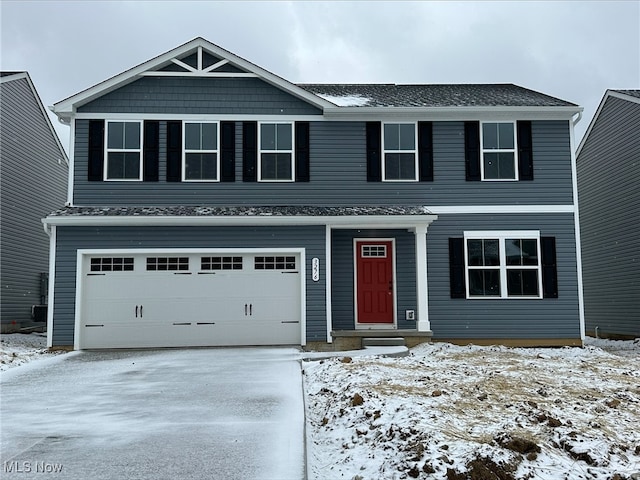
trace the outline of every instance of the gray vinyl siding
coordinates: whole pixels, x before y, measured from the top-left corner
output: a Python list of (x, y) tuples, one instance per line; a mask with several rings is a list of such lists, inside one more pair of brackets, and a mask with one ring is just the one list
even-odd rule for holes
[(0, 179), (1, 226), (0, 230), (1, 256), (0, 292), (1, 300), (1, 320), (4, 327), (15, 321), (17, 325), (31, 322), (31, 306), (43, 304), (41, 296), (40, 274), (49, 272), (49, 239), (40, 220), (53, 210), (63, 207), (66, 200), (67, 170), (64, 154), (60, 149), (27, 80), (23, 78), (6, 82), (0, 85), (0, 117), (1, 121), (0, 148), (1, 166)]
[(332, 248), (332, 330), (353, 330), (355, 326), (354, 275), (354, 238), (374, 238), (395, 239), (396, 291), (396, 307), (397, 327), (401, 329), (416, 329), (415, 321), (405, 321), (405, 309), (417, 311), (415, 253), (415, 235), (405, 230), (333, 230), (331, 243)]
[[(139, 249), (160, 248), (306, 248), (306, 317), (307, 341), (326, 341), (326, 325), (325, 226), (301, 228), (289, 227), (57, 227), (57, 243), (53, 346), (73, 345), (74, 335), (77, 249), (100, 249), (123, 248)], [(314, 282), (311, 277), (311, 258), (320, 259), (321, 273), (319, 282)]]
[(640, 336), (640, 113), (640, 104), (613, 97), (608, 97), (577, 159), (584, 289), (585, 321), (587, 333), (593, 334), (597, 326), (599, 334), (608, 335)]
[[(428, 293), (429, 317), (434, 339), (488, 338), (495, 339), (557, 339), (580, 338), (580, 327), (575, 239), (575, 227), (573, 214), (519, 214), (461, 215), (440, 215), (427, 231)], [(484, 231), (488, 230), (539, 230), (541, 236), (551, 236), (556, 238), (556, 245), (559, 295), (557, 299), (538, 299), (534, 300), (518, 299), (452, 299), (450, 295), (448, 238), (453, 237), (462, 238), (465, 231)]]
[(319, 109), (257, 78), (224, 78), (168, 77), (144, 77), (77, 108), (79, 113), (127, 113), (172, 115), (191, 114), (281, 115), (317, 115), (322, 114)]
[(74, 205), (82, 206), (251, 205), (269, 206), (286, 205), (332, 206), (351, 205), (404, 205), (411, 204), (438, 206), (519, 204), (564, 205), (572, 204), (571, 158), (568, 121), (533, 121), (532, 128), (535, 181), (505, 182), (466, 182), (465, 177), (464, 140), (464, 122), (435, 122), (433, 126), (434, 160), (434, 182), (367, 182), (365, 122), (310, 122), (310, 182), (300, 183), (242, 182), (242, 124), (239, 120), (236, 125), (236, 181), (232, 183), (196, 183), (166, 182), (166, 122), (160, 122), (160, 182), (87, 182), (88, 120), (77, 120), (76, 125)]

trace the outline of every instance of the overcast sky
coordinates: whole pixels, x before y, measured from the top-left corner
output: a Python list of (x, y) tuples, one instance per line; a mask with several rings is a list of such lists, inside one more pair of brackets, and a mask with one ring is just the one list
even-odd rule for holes
[[(46, 107), (199, 36), (295, 83), (513, 83), (581, 105), (586, 111), (575, 132), (579, 142), (607, 88), (640, 88), (640, 1), (582, 1), (452, 2), (422, 1), (298, 2), (120, 1), (0, 0), (1, 44), (0, 69), (28, 71)], [(55, 123), (64, 145), (68, 147), (68, 127)]]

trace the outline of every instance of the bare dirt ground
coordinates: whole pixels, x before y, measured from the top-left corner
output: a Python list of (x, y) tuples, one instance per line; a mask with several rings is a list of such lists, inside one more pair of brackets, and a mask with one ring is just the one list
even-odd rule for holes
[(307, 409), (308, 446), (310, 478), (351, 480), (421, 478), (456, 480), (471, 479), (640, 479), (640, 342), (619, 342), (597, 341), (584, 348), (520, 349), (501, 347), (456, 346), (436, 343), (417, 347), (405, 358), (356, 357), (304, 363)]

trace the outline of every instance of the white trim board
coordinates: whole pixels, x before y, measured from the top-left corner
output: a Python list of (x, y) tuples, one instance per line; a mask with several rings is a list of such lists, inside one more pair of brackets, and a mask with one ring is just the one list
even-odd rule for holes
[(400, 215), (394, 216), (376, 215), (355, 217), (351, 216), (259, 216), (156, 216), (79, 216), (51, 216), (44, 219), (43, 223), (47, 226), (53, 225), (68, 226), (125, 226), (129, 225), (142, 226), (255, 226), (266, 225), (270, 226), (287, 225), (327, 225), (333, 228), (360, 228), (383, 229), (398, 228), (396, 229), (414, 228), (418, 226), (427, 226), (437, 219), (437, 215)]

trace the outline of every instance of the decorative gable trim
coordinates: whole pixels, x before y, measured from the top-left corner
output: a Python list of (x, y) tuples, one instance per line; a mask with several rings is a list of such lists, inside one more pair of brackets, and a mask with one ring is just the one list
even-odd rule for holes
[[(320, 109), (332, 106), (333, 104), (234, 54), (198, 36), (193, 40), (102, 82), (55, 104), (52, 109), (57, 116), (67, 122), (79, 107), (132, 82), (146, 75), (219, 77), (242, 76), (249, 76), (256, 77)], [(206, 53), (219, 60), (208, 66), (202, 61)], [(195, 53), (197, 60), (195, 66), (183, 61), (188, 56)], [(170, 65), (176, 66), (174, 70), (161, 70)], [(221, 68), (232, 66), (228, 71), (222, 71)]]

